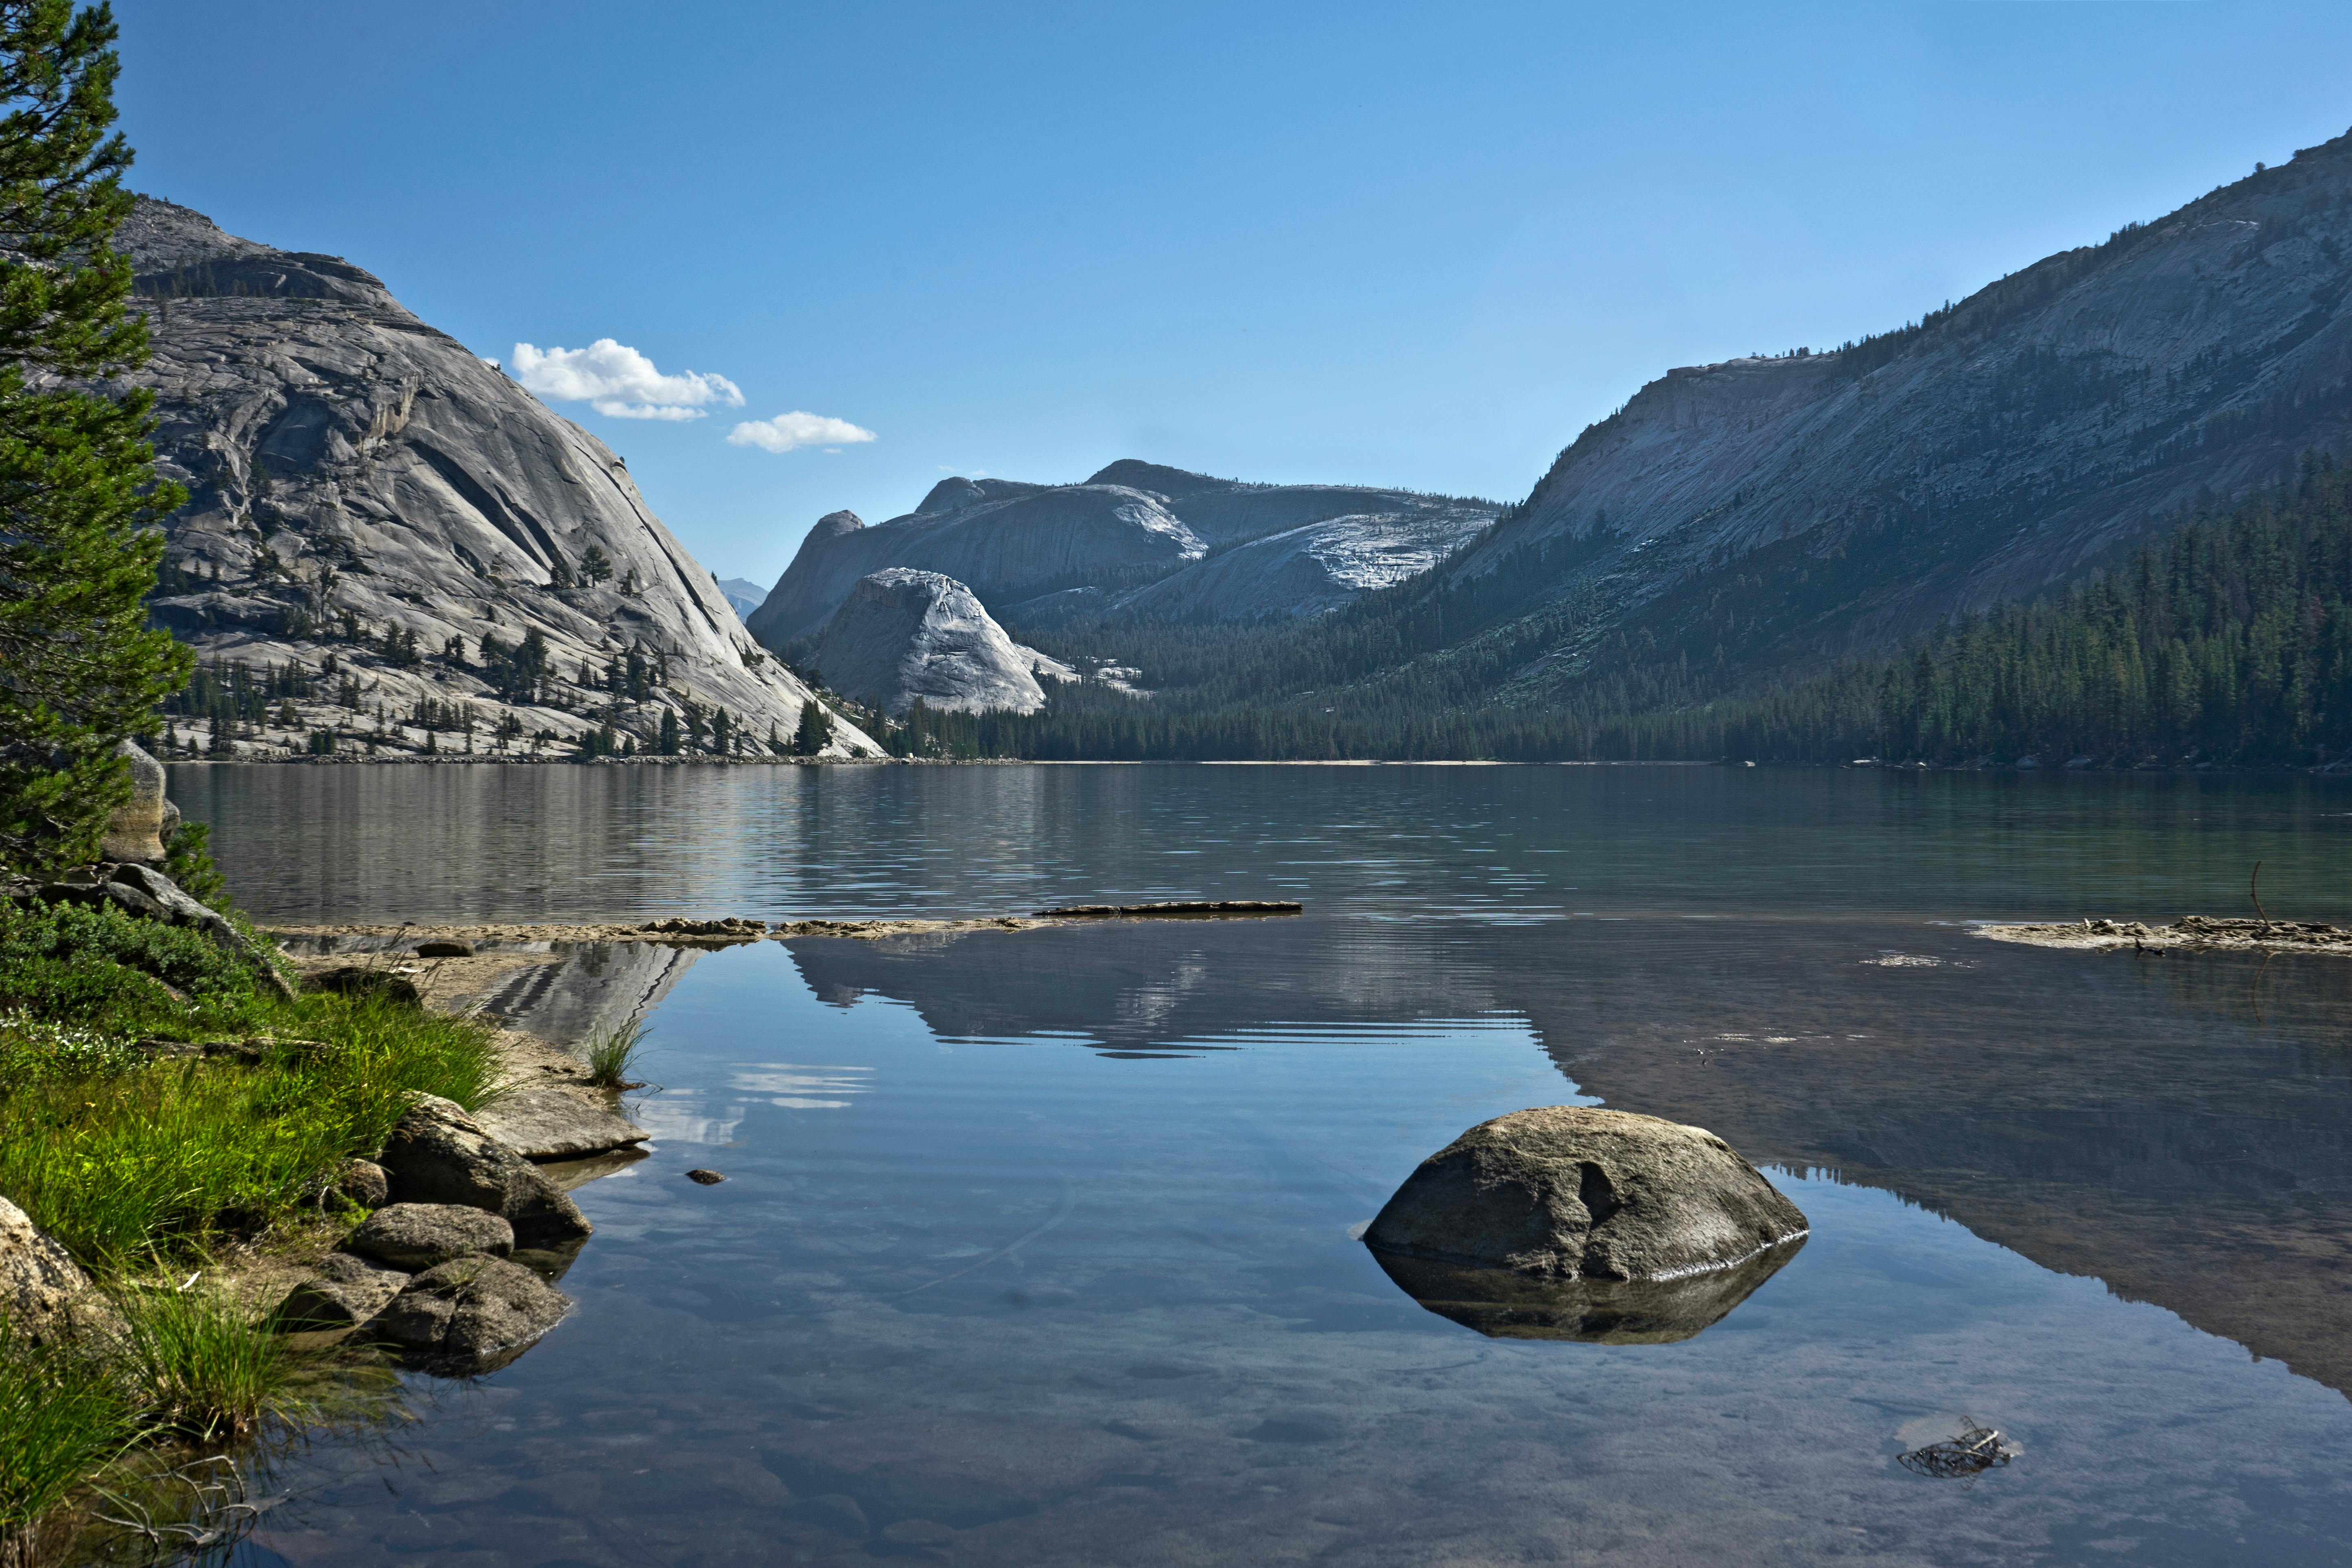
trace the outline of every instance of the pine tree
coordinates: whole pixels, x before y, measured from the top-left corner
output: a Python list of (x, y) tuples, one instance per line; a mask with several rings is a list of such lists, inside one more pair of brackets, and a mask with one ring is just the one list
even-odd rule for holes
[(681, 748), (681, 735), (677, 715), (674, 710), (665, 708), (661, 718), (656, 746), (661, 755), (677, 755)]
[(793, 749), (797, 755), (813, 756), (821, 752), (832, 739), (832, 726), (830, 717), (815, 700), (806, 700), (802, 705)]
[(0, 0), (0, 854), (27, 866), (58, 866), (89, 858), (130, 779), (116, 742), (145, 727), (160, 700), (185, 682), (194, 661), (167, 634), (147, 628), (142, 597), (155, 586), (164, 545), (155, 523), (186, 500), (178, 486), (157, 482), (152, 469), (152, 392), (102, 384), (145, 363), (145, 319), (127, 307), (133, 268), (110, 244), (133, 203), (121, 183), (132, 153), (112, 125), (116, 27), (105, 5), (77, 11), (69, 0)]

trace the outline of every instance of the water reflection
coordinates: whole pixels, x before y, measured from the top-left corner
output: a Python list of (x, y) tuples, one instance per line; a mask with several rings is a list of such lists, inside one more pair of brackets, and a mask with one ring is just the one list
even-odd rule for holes
[(1604, 1344), (1664, 1344), (1687, 1340), (1722, 1320), (1796, 1256), (1805, 1237), (1766, 1249), (1738, 1265), (1672, 1280), (1582, 1279), (1567, 1283), (1536, 1279), (1509, 1269), (1465, 1268), (1370, 1248), (1372, 1257), (1391, 1280), (1423, 1309), (1491, 1338), (1574, 1341)]

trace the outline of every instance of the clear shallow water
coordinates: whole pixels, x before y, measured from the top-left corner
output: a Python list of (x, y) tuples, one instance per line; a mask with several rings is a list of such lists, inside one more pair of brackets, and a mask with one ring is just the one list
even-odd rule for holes
[[(1256, 892), (1286, 875), (1310, 898), (1308, 919), (757, 945), (664, 970), (656, 985), (653, 1156), (578, 1193), (599, 1231), (564, 1281), (580, 1310), (516, 1365), (474, 1385), (418, 1385), (425, 1416), (382, 1456), (322, 1443), (281, 1478), (291, 1496), (239, 1553), (248, 1563), (747, 1563), (913, 1555), (956, 1563), (2337, 1563), (2352, 1540), (2352, 1181), (2344, 1030), (2352, 966), (2326, 959), (2092, 956), (1994, 945), (1954, 923), (1979, 914), (2217, 909), (2257, 854), (2273, 914), (2315, 914), (2343, 868), (2338, 794), (2294, 781), (1928, 779), (1654, 770), (913, 770), (639, 785), (617, 771), (538, 769), (546, 784), (443, 783), (460, 770), (215, 770), (202, 778), (231, 870), (285, 920), (363, 912), (302, 905), (392, 886), (396, 831), (417, 874), (406, 913), (981, 912), (1079, 895)], [(1349, 1238), (1417, 1160), (1485, 1116), (1576, 1098), (1707, 1124), (1769, 1169), (1814, 1225), (1804, 1249), (1720, 1322), (1678, 1345), (1491, 1341), (1420, 1309)], [(531, 824), (470, 822), (492, 909), (466, 905), (434, 826), (457, 791), (618, 791), (638, 839), (544, 811), (535, 892), (517, 893)], [(320, 873), (303, 835), (269, 835), (302, 777), (384, 795), (397, 826), (343, 832), (357, 875)], [(1970, 1486), (1911, 1476), (1893, 1458), (1967, 1417), (1998, 1426), (2024, 1451)], [(651, 955), (583, 952), (604, 978)]]

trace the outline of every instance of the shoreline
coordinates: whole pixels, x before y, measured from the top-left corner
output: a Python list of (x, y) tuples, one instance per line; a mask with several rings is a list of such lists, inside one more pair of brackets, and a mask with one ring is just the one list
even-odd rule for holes
[(1972, 935), (2008, 943), (2081, 951), (2226, 951), (2352, 955), (2352, 929), (2315, 923), (2187, 915), (2168, 926), (2088, 918), (2070, 922), (1990, 922), (1970, 928)]
[(938, 767), (1651, 768), (1800, 771), (1871, 771), (1906, 774), (1971, 774), (2095, 776), (2293, 775), (2352, 778), (2352, 761), (2318, 763), (2148, 763), (2084, 767), (1976, 763), (1753, 762), (1737, 759), (1328, 759), (1176, 758), (1110, 759), (871, 756), (630, 756), (526, 755), (453, 752), (361, 755), (241, 757), (186, 756), (158, 752), (158, 760), (173, 767), (359, 767), (362, 766), (787, 767), (817, 770), (836, 768)]

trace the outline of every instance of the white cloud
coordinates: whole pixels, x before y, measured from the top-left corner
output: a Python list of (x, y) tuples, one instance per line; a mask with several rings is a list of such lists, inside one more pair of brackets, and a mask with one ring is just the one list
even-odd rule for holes
[(516, 343), (512, 361), (519, 382), (528, 390), (549, 401), (589, 401), (597, 413), (614, 417), (677, 421), (704, 417), (707, 405), (741, 405), (745, 398), (735, 384), (721, 375), (689, 371), (666, 375), (638, 350), (604, 337), (582, 349), (551, 348), (544, 351), (526, 342)]
[(740, 422), (726, 438), (732, 445), (757, 447), (779, 455), (800, 447), (815, 446), (834, 448), (849, 444), (871, 442), (878, 438), (875, 433), (841, 419), (796, 411), (777, 416), (773, 419)]

